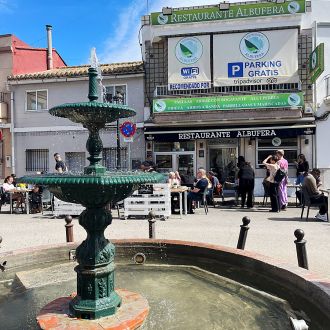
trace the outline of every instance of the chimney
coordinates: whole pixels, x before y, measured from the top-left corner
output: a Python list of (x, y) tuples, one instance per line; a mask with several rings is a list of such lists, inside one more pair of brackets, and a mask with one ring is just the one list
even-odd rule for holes
[(52, 26), (50, 25), (46, 25), (47, 37), (47, 70), (53, 69), (53, 64), (52, 47)]

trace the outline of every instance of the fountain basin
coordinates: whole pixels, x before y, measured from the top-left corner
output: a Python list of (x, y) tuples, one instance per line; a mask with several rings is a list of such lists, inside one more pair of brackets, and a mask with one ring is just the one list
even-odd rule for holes
[[(326, 329), (330, 323), (330, 283), (328, 279), (319, 276), (309, 271), (253, 253), (219, 246), (189, 242), (158, 240), (113, 240), (117, 250), (116, 259), (117, 264), (132, 265), (134, 256), (138, 253), (143, 253), (146, 257), (146, 264), (138, 266), (143, 269), (152, 264), (164, 266), (194, 266), (213, 274), (220, 275), (226, 278), (276, 296), (287, 301), (294, 310), (303, 311), (309, 319), (313, 329)], [(8, 260), (8, 270), (1, 276), (6, 277), (10, 272), (35, 267), (45, 267), (48, 263), (52, 263), (68, 261), (69, 252), (77, 247), (77, 244), (62, 244), (64, 245), (49, 246), (16, 251), (0, 255), (0, 260)], [(231, 316), (235, 318), (236, 314)]]

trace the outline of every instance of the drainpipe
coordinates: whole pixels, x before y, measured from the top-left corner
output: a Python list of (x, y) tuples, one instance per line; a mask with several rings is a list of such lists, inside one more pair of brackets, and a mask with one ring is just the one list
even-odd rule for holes
[(47, 37), (47, 70), (53, 69), (53, 64), (52, 47), (52, 26), (50, 25), (46, 25)]
[(15, 170), (15, 151), (14, 128), (15, 127), (14, 122), (14, 93), (15, 92), (11, 91), (11, 101), (10, 99), (11, 105), (10, 104), (11, 111), (11, 129), (10, 127), (11, 133), (11, 164), (12, 168), (11, 173), (16, 173)]

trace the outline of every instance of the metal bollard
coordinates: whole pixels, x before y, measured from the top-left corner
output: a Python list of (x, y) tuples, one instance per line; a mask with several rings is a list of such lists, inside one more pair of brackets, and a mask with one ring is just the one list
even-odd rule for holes
[(150, 211), (148, 215), (149, 231), (149, 237), (150, 239), (154, 239), (156, 238), (155, 231), (155, 224), (156, 220), (155, 217), (155, 213), (152, 211)]
[(308, 269), (308, 264), (306, 247), (306, 243), (307, 241), (303, 239), (305, 234), (304, 235), (304, 231), (300, 229), (296, 229), (294, 233), (294, 235), (297, 239), (293, 242), (296, 244), (296, 249), (298, 262), (298, 266), (303, 268)]
[(74, 242), (73, 231), (72, 217), (69, 215), (68, 214), (65, 218), (66, 226), (65, 224), (66, 232), (66, 241), (69, 242)]
[(246, 241), (247, 235), (249, 229), (248, 225), (250, 222), (250, 218), (245, 216), (245, 217), (242, 218), (243, 225), (240, 225), (240, 227), (241, 227), (238, 241), (237, 245), (237, 249), (241, 249), (244, 250)]

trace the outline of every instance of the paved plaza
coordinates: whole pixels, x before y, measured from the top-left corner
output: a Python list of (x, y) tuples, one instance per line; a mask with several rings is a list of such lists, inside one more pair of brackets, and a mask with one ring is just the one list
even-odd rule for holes
[[(184, 216), (174, 215), (165, 221), (156, 221), (156, 238), (161, 239), (181, 240), (210, 243), (231, 247), (236, 247), (243, 216), (248, 216), (251, 220), (246, 246), (246, 250), (252, 251), (279, 259), (297, 264), (296, 253), (293, 234), (296, 228), (304, 229), (307, 245), (308, 258), (310, 270), (330, 278), (330, 224), (326, 222), (315, 221), (313, 218), (317, 211), (315, 209), (310, 211), (310, 218), (308, 222), (300, 219), (301, 208), (289, 207), (287, 211), (279, 213), (269, 213), (267, 208), (259, 206), (251, 210), (234, 207), (230, 208), (210, 207), (208, 216), (202, 208), (196, 210), (196, 214)], [(26, 215), (20, 214), (8, 214), (5, 207), (0, 216), (0, 234), (3, 238), (0, 251), (1, 252), (35, 246), (63, 243), (65, 242), (65, 219), (51, 217), (51, 213)], [(133, 219), (123, 220), (117, 218), (117, 211), (113, 211), (114, 218), (112, 225), (107, 228), (106, 237), (110, 239), (137, 238), (148, 238), (148, 221), (143, 219)], [(75, 241), (82, 241), (86, 236), (85, 230), (78, 224), (78, 219), (74, 217), (74, 235)]]

